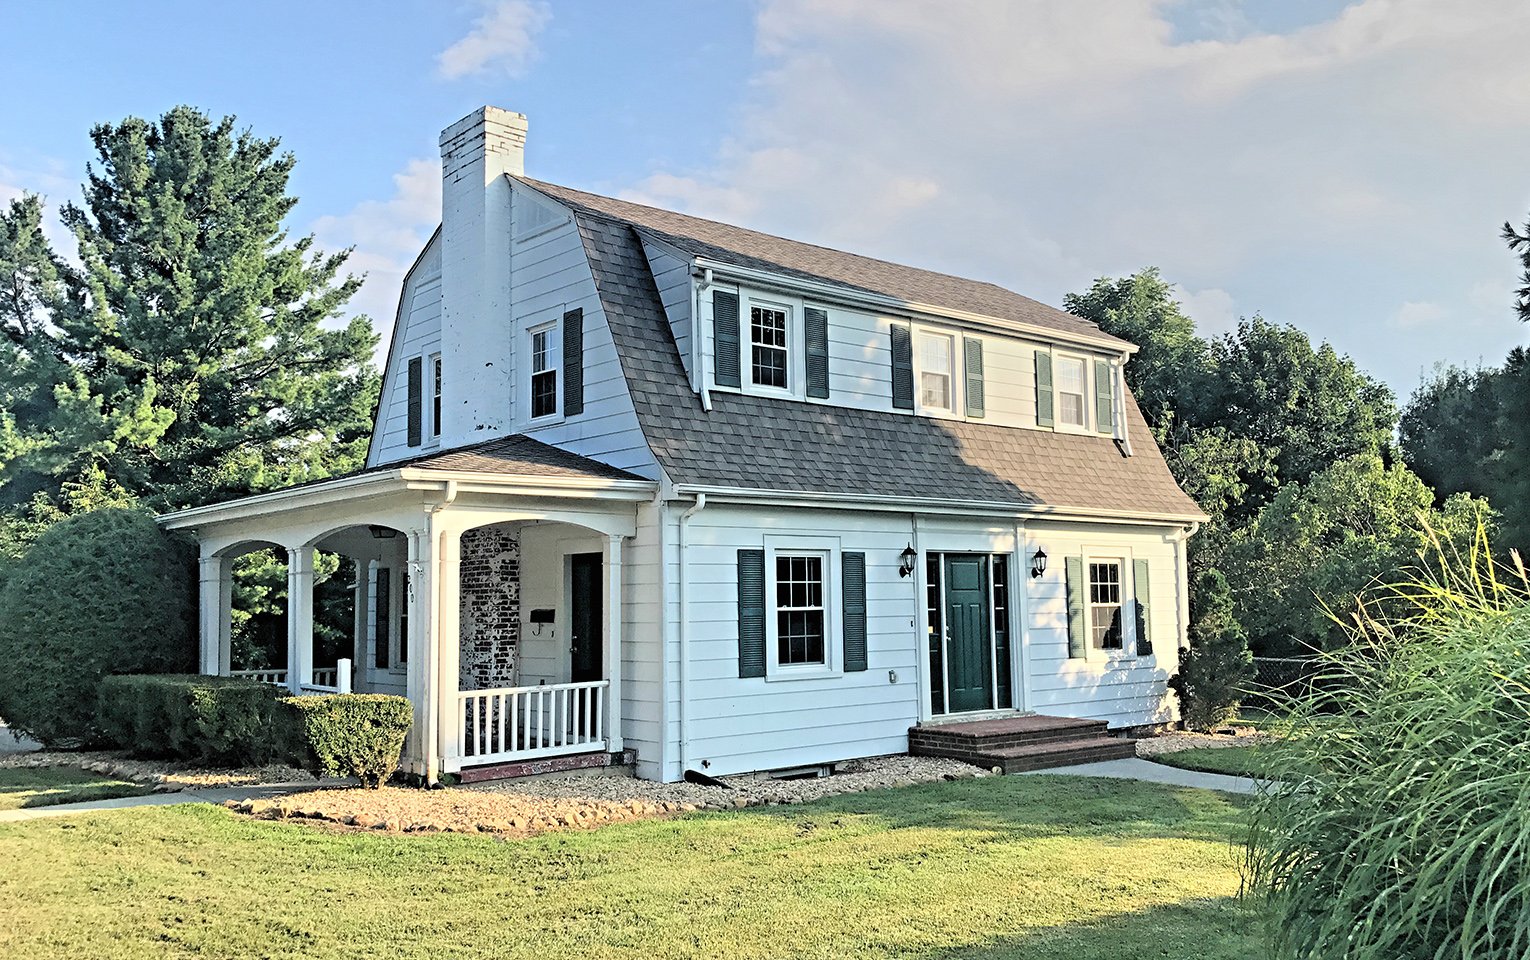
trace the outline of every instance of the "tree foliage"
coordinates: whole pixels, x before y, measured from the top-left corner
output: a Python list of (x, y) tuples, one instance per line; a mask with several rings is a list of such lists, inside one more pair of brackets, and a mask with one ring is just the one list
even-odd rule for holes
[(1245, 691), (1256, 674), (1245, 631), (1234, 615), (1231, 590), (1224, 576), (1213, 568), (1201, 574), (1193, 592), (1201, 599), (1189, 631), (1189, 648), (1181, 653), (1179, 672), (1170, 680), (1170, 685), (1180, 698), (1182, 720), (1193, 730), (1210, 731), (1235, 719)]

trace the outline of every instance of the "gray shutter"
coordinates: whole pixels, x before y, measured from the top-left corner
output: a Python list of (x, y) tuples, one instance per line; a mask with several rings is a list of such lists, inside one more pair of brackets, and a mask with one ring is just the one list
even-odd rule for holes
[(744, 678), (764, 677), (766, 672), (766, 629), (764, 551), (759, 549), (740, 549), (737, 556), (739, 639), (739, 677)]
[(914, 406), (914, 392), (912, 362), (912, 346), (910, 329), (895, 323), (890, 330), (891, 348), (892, 404), (895, 409), (912, 410)]
[(1084, 658), (1087, 654), (1087, 633), (1085, 617), (1083, 558), (1078, 556), (1069, 556), (1065, 560), (1067, 598), (1066, 596), (1069, 658)]
[(866, 562), (864, 552), (843, 552), (842, 557), (842, 595), (844, 638), (844, 671), (854, 672), (867, 670), (867, 617), (866, 594)]
[(981, 418), (985, 416), (985, 384), (982, 340), (974, 338), (964, 338), (966, 412), (969, 417)]
[(1148, 561), (1144, 559), (1133, 560), (1137, 647), (1137, 656), (1149, 656), (1154, 654), (1150, 635), (1148, 615), (1149, 585), (1149, 568)]
[(1035, 353), (1036, 407), (1037, 425), (1050, 427), (1054, 425), (1054, 399), (1052, 369), (1052, 358), (1050, 352), (1039, 349)]
[(408, 360), (407, 376), (407, 445), (412, 447), (421, 445), (422, 441), (423, 367), (423, 358), (417, 357)]
[(739, 299), (736, 293), (718, 290), (713, 293), (713, 319), (715, 380), (718, 386), (741, 387), (740, 352)]
[(1096, 424), (1098, 432), (1106, 434), (1114, 433), (1114, 378), (1109, 362), (1101, 360), (1095, 360), (1096, 406)]
[(808, 307), (804, 309), (804, 320), (807, 397), (825, 399), (830, 397), (828, 363), (828, 313), (823, 309)]
[(565, 417), (583, 413), (583, 371), (583, 318), (582, 307), (565, 312), (562, 319), (563, 383), (563, 410)]

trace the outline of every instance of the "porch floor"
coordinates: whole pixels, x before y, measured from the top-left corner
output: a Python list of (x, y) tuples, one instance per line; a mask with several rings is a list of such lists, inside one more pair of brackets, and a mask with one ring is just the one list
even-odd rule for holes
[(613, 753), (602, 750), (520, 761), (492, 763), (475, 766), (464, 766), (458, 775), (463, 784), (514, 779), (602, 768), (625, 767), (630, 770), (635, 761), (635, 752), (629, 749)]
[(1135, 756), (1135, 740), (1110, 734), (1106, 721), (1037, 715), (945, 722), (916, 726), (909, 730), (909, 752), (914, 755), (945, 757), (1011, 773)]

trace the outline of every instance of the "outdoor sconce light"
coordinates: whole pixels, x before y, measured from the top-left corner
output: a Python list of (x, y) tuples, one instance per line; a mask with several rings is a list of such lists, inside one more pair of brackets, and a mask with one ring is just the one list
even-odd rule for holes
[(1043, 549), (1039, 548), (1032, 556), (1031, 578), (1039, 578), (1044, 575), (1046, 568), (1047, 556)]
[(910, 576), (914, 570), (917, 554), (910, 543), (900, 555), (900, 562), (899, 571), (900, 577), (906, 578)]
[(396, 537), (398, 531), (388, 527), (377, 525), (370, 525), (369, 532), (374, 539), (391, 539)]

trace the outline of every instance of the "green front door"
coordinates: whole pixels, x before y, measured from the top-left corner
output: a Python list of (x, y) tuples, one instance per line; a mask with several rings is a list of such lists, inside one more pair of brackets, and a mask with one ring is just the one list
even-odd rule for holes
[(945, 559), (947, 712), (961, 712), (992, 709), (994, 705), (993, 690), (993, 663), (991, 643), (988, 558), (984, 556), (948, 555)]

